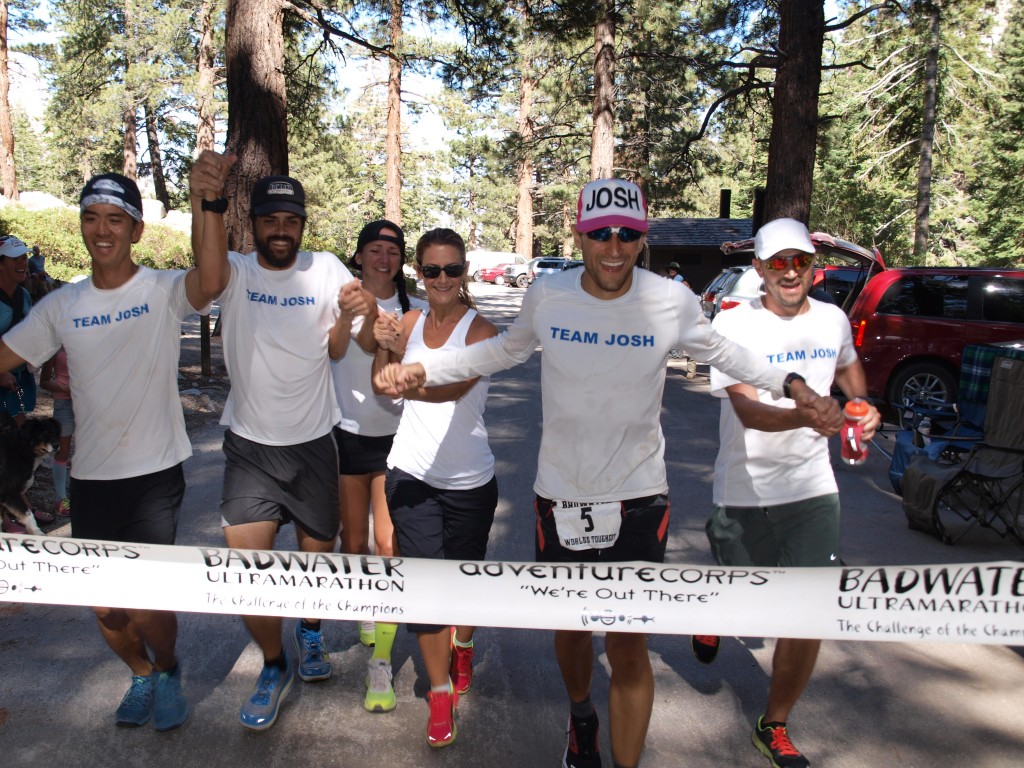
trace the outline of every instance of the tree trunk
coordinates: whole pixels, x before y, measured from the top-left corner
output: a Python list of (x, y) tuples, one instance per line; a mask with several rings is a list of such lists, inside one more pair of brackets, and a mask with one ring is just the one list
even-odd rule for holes
[(285, 61), (282, 6), (275, 0), (227, 0), (225, 41), (228, 95), (228, 148), (238, 158), (227, 184), (229, 204), (226, 220), (230, 248), (241, 252), (252, 251), (253, 243), (249, 214), (249, 197), (253, 182), (269, 174), (288, 174), (286, 91), (284, 72)]
[(401, 226), (401, 94), (402, 64), (400, 58), (403, 27), (403, 0), (391, 0), (390, 7), (389, 34), (391, 49), (396, 58), (389, 58), (389, 70), (387, 104), (386, 166), (385, 191), (385, 218)]
[(522, 63), (517, 123), (522, 149), (522, 155), (517, 166), (517, 216), (515, 234), (515, 251), (527, 259), (533, 258), (533, 178), (534, 174), (533, 151), (534, 128), (532, 114), (534, 94), (537, 84), (532, 74), (532, 63), (526, 55)]
[(915, 231), (913, 251), (916, 263), (928, 264), (928, 249), (930, 229), (930, 213), (932, 166), (938, 86), (938, 62), (940, 43), (940, 9), (937, 4), (928, 3), (925, 10), (929, 18), (929, 38), (925, 61), (922, 121), (915, 216)]
[(123, 117), (124, 124), (123, 147), (123, 166), (122, 173), (129, 178), (135, 180), (138, 176), (137, 132), (138, 128), (137, 121), (137, 111), (133, 90), (126, 86), (125, 91), (125, 105)]
[(608, 0), (602, 4), (602, 14), (595, 26), (593, 128), (591, 154), (591, 179), (612, 178), (614, 167), (614, 115), (615, 87), (614, 83), (615, 43), (614, 4), (613, 0)]
[(198, 125), (197, 132), (197, 155), (205, 150), (213, 150), (215, 137), (216, 106), (214, 99), (214, 87), (216, 75), (215, 60), (215, 53), (213, 45), (213, 0), (203, 0), (199, 14), (200, 39), (198, 49), (197, 71), (198, 75), (197, 94)]
[(807, 223), (809, 219), (817, 136), (818, 107), (824, 27), (823, 0), (780, 0), (780, 31), (779, 40), (780, 62), (776, 75), (773, 104), (773, 118), (769, 147), (766, 187), (765, 222), (782, 217), (791, 217)]
[(8, 0), (0, 0), (0, 139), (2, 139), (2, 173), (3, 195), (9, 199), (19, 199), (15, 158), (15, 140), (9, 98), (10, 81), (9, 72), (8, 27)]
[(166, 181), (162, 166), (162, 157), (160, 146), (156, 114), (153, 110), (151, 104), (148, 100), (144, 105), (144, 111), (150, 160), (150, 168), (153, 179), (156, 198), (163, 204), (165, 211), (169, 211), (171, 207)]
[[(197, 67), (198, 74), (197, 93), (198, 124), (197, 135), (197, 154), (214, 148), (216, 115), (214, 98), (215, 68), (215, 54), (213, 46), (213, 0), (203, 0), (198, 19), (200, 32)], [(210, 377), (212, 372), (211, 334), (210, 318), (207, 314), (200, 317), (201, 372), (204, 377)]]

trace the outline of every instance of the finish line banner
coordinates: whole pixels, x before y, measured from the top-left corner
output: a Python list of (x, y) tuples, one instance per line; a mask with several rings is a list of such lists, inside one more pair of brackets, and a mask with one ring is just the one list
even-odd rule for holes
[(636, 562), (569, 564), (450, 561), (201, 547), (165, 546), (11, 534), (0, 536), (0, 602), (139, 608), (223, 614), (250, 614), (342, 620), (372, 619), (402, 623), (462, 624), (495, 627), (887, 641), (926, 641), (1024, 645), (1024, 563), (1011, 561), (966, 564), (821, 568), (729, 568)]

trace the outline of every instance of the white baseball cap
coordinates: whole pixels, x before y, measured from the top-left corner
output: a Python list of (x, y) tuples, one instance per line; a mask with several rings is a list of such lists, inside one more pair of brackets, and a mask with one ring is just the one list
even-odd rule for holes
[(19, 257), (28, 253), (29, 249), (23, 241), (14, 236), (4, 236), (0, 238), (0, 257), (13, 258)]
[(815, 253), (815, 248), (811, 240), (807, 227), (800, 221), (790, 218), (780, 218), (764, 224), (756, 233), (754, 245), (755, 257), (761, 260), (770, 259), (781, 251), (793, 249), (809, 253)]

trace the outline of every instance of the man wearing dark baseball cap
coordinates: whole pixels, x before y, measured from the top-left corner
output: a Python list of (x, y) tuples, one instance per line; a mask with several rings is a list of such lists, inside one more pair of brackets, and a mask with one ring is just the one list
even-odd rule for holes
[(305, 208), (305, 192), (300, 182), (288, 176), (267, 176), (256, 182), (253, 186), (250, 198), (251, 206), (251, 216), (255, 218), (279, 212), (292, 213), (304, 219), (307, 215)]
[[(535, 550), (538, 561), (560, 563), (641, 561), (663, 562), (670, 514), (660, 415), (669, 350), (679, 346), (699, 360), (727, 368), (740, 380), (753, 382), (779, 396), (792, 394), (807, 410), (829, 410), (809, 388), (768, 364), (760, 353), (750, 352), (714, 333), (692, 291), (635, 266), (648, 230), (646, 197), (635, 183), (617, 179), (591, 181), (580, 192), (575, 237), (585, 268), (563, 272), (531, 285), (515, 323), (498, 336), (452, 352), (436, 352), (415, 364), (388, 366), (375, 379), (380, 390), (398, 396), (407, 386), (432, 386), (492, 374), (522, 362), (541, 344), (543, 429), (535, 485)], [(654, 682), (644, 633), (607, 631), (604, 646), (612, 669), (609, 713), (613, 762), (620, 767), (639, 764), (654, 701)], [(591, 631), (555, 630), (555, 648), (569, 700), (568, 735), (562, 766), (581, 768), (599, 767), (597, 710), (590, 698), (594, 652)]]
[[(341, 418), (331, 378), (330, 362), (347, 352), (354, 317), (376, 314), (376, 302), (333, 253), (300, 250), (306, 222), (306, 196), (301, 183), (290, 176), (274, 175), (257, 180), (250, 191), (250, 215), (256, 249), (248, 254), (228, 251), (223, 216), (228, 201), (213, 194), (215, 185), (192, 186), (193, 247), (209, 256), (226, 255), (230, 269), (227, 287), (220, 297), (223, 350), (231, 387), (221, 422), (228, 427), (224, 437), (225, 473), (220, 512), (227, 545), (232, 548), (273, 550), (279, 525), (293, 522), (300, 550), (308, 552), (332, 552), (339, 530), (338, 458), (331, 429)], [(240, 725), (260, 731), (272, 726), (296, 676), (307, 682), (327, 680), (333, 671), (318, 619), (297, 621), (286, 648), (280, 616), (244, 616), (245, 624), (260, 647), (265, 660), (252, 695), (241, 706)]]
[[(72, 374), (70, 386), (75, 408), (77, 449), (71, 472), (71, 534), (77, 538), (173, 545), (185, 486), (182, 462), (191, 455), (177, 384), (181, 320), (197, 312), (205, 313), (224, 285), (226, 265), (225, 254), (197, 255), (197, 266), (189, 270), (154, 270), (134, 262), (131, 248), (143, 237), (142, 200), (136, 182), (118, 173), (108, 173), (89, 178), (80, 195), (80, 233), (93, 265), (90, 279), (68, 284), (44, 297), (21, 323), (5, 333), (0, 344), (0, 370), (6, 371), (27, 361), (39, 367), (64, 346)], [(182, 688), (182, 667), (176, 656), (177, 620), (173, 611), (95, 607), (94, 611), (106, 642), (131, 670), (131, 683), (115, 713), (116, 725), (139, 727), (151, 721), (158, 732), (177, 728), (186, 721), (190, 710)]]

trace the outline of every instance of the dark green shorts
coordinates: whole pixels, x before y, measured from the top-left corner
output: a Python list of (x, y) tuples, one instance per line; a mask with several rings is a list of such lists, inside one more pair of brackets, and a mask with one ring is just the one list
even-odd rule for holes
[(712, 552), (719, 564), (727, 566), (792, 567), (820, 567), (839, 566), (839, 528), (840, 508), (838, 494), (830, 494), (809, 499), (768, 507), (726, 507), (716, 506), (705, 527)]

